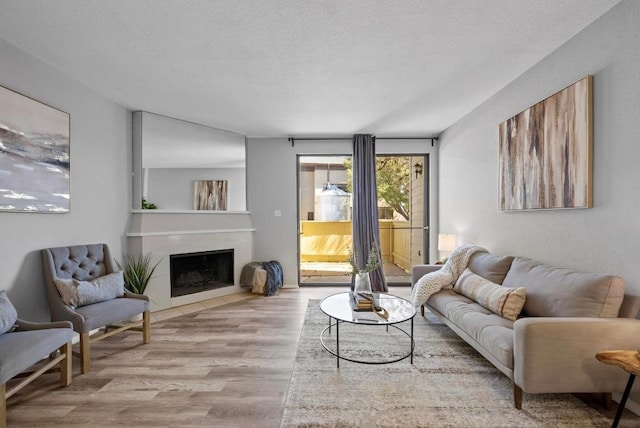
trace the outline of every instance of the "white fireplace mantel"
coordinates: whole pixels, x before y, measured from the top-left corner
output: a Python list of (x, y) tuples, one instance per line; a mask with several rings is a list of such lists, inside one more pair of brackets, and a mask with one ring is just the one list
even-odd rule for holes
[[(133, 210), (128, 235), (128, 252), (133, 253), (152, 253), (154, 260), (161, 260), (145, 293), (150, 297), (152, 310), (161, 310), (235, 293), (242, 290), (239, 284), (240, 273), (244, 265), (253, 260), (253, 235), (256, 230), (252, 227), (250, 212), (200, 211)], [(170, 288), (170, 255), (225, 249), (234, 249), (234, 285), (213, 290), (172, 298)]]

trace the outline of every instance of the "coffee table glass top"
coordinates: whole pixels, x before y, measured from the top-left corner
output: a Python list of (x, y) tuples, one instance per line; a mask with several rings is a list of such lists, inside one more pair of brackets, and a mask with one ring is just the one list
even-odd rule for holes
[(390, 316), (386, 320), (372, 311), (353, 311), (350, 301), (350, 292), (344, 292), (331, 295), (323, 299), (320, 304), (320, 309), (327, 315), (338, 320), (351, 323), (374, 324), (393, 324), (406, 321), (414, 317), (416, 313), (414, 306), (408, 301), (402, 298), (392, 295), (384, 293), (373, 293), (378, 305), (386, 310)]

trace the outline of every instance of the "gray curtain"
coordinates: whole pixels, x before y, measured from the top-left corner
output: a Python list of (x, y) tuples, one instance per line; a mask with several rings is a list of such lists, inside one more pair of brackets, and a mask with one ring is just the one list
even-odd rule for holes
[[(356, 134), (353, 138), (353, 177), (352, 181), (353, 189), (353, 211), (352, 215), (353, 235), (353, 250), (360, 265), (359, 269), (363, 269), (373, 243), (377, 243), (377, 248), (380, 249), (380, 239), (377, 200), (375, 138), (368, 134)], [(388, 290), (383, 270), (381, 253), (377, 256), (381, 262), (379, 268), (370, 273), (372, 290), (380, 292)]]

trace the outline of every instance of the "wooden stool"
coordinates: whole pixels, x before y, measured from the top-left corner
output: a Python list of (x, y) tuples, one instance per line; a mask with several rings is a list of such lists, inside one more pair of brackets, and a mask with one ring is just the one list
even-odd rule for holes
[(640, 351), (618, 350), (613, 350), (596, 353), (596, 358), (603, 363), (617, 366), (628, 372), (630, 375), (624, 392), (616, 413), (612, 428), (617, 428), (620, 419), (635, 379), (636, 375), (640, 375)]

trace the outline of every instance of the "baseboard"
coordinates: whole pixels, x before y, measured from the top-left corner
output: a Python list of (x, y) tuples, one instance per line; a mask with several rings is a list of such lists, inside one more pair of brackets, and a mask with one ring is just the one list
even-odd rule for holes
[[(637, 415), (640, 415), (640, 403), (634, 401), (630, 399), (628, 399), (626, 403), (625, 408), (630, 411)], [(622, 393), (613, 393), (612, 396), (613, 400), (617, 403), (620, 403), (622, 397)]]

